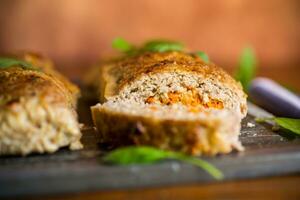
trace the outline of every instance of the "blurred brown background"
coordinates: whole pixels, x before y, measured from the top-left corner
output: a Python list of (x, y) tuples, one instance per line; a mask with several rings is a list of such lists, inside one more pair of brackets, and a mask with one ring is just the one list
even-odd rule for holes
[(111, 48), (111, 42), (114, 37), (120, 36), (137, 43), (153, 38), (165, 38), (182, 41), (192, 50), (202, 50), (208, 53), (213, 61), (230, 71), (232, 71), (237, 62), (239, 54), (244, 46), (249, 45), (254, 47), (258, 56), (260, 69), (259, 74), (269, 76), (281, 82), (288, 80), (288, 84), (299, 89), (300, 61), (300, 1), (296, 0), (213, 0), (207, 1), (191, 0), (63, 0), (0, 0), (0, 51), (30, 50), (39, 52), (52, 58), (63, 72), (73, 77), (83, 73), (93, 63), (97, 61), (100, 57), (114, 52)]

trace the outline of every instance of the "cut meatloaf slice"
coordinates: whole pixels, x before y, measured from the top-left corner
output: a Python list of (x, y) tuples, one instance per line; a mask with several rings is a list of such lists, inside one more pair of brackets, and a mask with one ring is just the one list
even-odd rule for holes
[[(112, 141), (126, 138), (136, 144), (148, 144), (167, 149), (179, 150), (190, 154), (207, 154), (226, 153), (235, 148), (241, 149), (238, 140), (241, 119), (247, 114), (246, 96), (239, 84), (220, 68), (211, 63), (207, 64), (195, 55), (181, 52), (166, 52), (162, 53), (148, 52), (134, 56), (122, 58), (107, 62), (101, 66), (98, 76), (98, 88), (100, 100), (103, 104), (92, 107), (93, 120), (103, 136), (104, 141)], [(181, 147), (175, 147), (173, 141), (180, 140)], [(144, 127), (144, 132), (139, 134), (140, 129), (134, 124)], [(129, 136), (128, 131), (132, 125), (134, 132)], [(194, 142), (187, 142), (191, 137)], [(119, 131), (119, 134), (114, 134), (115, 130)], [(144, 140), (148, 136), (153, 139)], [(163, 138), (161, 141), (155, 137)]]
[(188, 154), (199, 155), (203, 154), (210, 155), (214, 155), (218, 153), (227, 153), (232, 151), (232, 149), (242, 150), (243, 149), (238, 139), (240, 128), (240, 119), (238, 115), (227, 110), (218, 111), (214, 110), (199, 112), (191, 112), (187, 107), (180, 105), (174, 105), (170, 106), (162, 105), (145, 105), (123, 102), (107, 102), (102, 105), (98, 104), (92, 107), (92, 116), (95, 124), (101, 135), (104, 142), (114, 146), (134, 144), (139, 145), (151, 145), (163, 149), (183, 152)]
[(5, 68), (0, 68), (0, 155), (26, 155), (30, 153), (50, 153), (56, 151), (61, 147), (68, 146), (72, 149), (78, 149), (82, 147), (80, 141), (81, 135), (77, 119), (76, 108), (77, 97), (79, 96), (79, 92), (78, 88), (53, 69), (51, 62), (32, 54), (26, 54), (18, 58), (32, 64), (35, 69), (25, 69), (19, 64)]

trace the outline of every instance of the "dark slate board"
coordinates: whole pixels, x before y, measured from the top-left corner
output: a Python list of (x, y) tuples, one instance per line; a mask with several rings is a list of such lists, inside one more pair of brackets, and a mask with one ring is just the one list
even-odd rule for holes
[[(124, 166), (110, 166), (102, 164), (100, 158), (104, 151), (97, 143), (100, 139), (93, 128), (88, 128), (84, 131), (83, 142), (86, 147), (82, 150), (72, 152), (66, 149), (62, 149), (54, 154), (48, 155), (33, 155), (26, 157), (0, 157), (0, 197), (11, 197), (28, 195), (32, 196), (36, 195), (55, 194), (100, 190), (123, 189), (185, 184), (186, 183), (200, 183), (215, 182), (212, 178), (202, 170), (196, 167), (186, 164), (174, 161), (166, 161), (151, 165), (122, 167)], [(251, 104), (249, 106), (249, 114), (243, 122), (242, 134), (240, 138), (243, 144), (246, 148), (245, 152), (234, 152), (228, 155), (222, 155), (215, 157), (206, 159), (221, 169), (225, 175), (225, 180), (231, 180), (271, 176), (300, 172), (300, 139), (291, 137), (282, 137), (280, 134), (271, 132), (271, 125), (263, 124), (257, 124), (254, 120), (254, 116), (268, 116), (269, 114)], [(81, 108), (81, 122), (90, 123), (89, 114), (87, 110)], [(255, 123), (255, 127), (247, 127), (247, 122)]]

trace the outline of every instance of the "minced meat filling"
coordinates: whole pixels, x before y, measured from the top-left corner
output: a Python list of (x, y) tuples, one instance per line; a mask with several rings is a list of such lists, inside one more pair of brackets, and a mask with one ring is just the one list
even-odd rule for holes
[(150, 104), (155, 103), (159, 103), (165, 105), (170, 105), (178, 103), (180, 103), (187, 106), (190, 106), (193, 110), (200, 105), (202, 107), (206, 108), (223, 109), (224, 107), (223, 102), (219, 100), (210, 98), (206, 101), (204, 102), (202, 97), (197, 92), (193, 90), (189, 90), (189, 91), (184, 93), (176, 92), (168, 92), (167, 94), (151, 96), (146, 99), (145, 102), (146, 103)]

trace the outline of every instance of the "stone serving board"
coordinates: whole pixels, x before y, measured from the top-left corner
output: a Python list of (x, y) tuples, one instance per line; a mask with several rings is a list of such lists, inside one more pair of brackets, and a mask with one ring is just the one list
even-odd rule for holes
[[(105, 150), (99, 143), (100, 139), (91, 124), (88, 108), (81, 102), (79, 113), (81, 122), (90, 125), (83, 130), (83, 142), (85, 146), (83, 150), (77, 151), (70, 151), (67, 149), (62, 149), (53, 154), (47, 155), (32, 155), (25, 157), (21, 157), (13, 156), (0, 158), (0, 197), (8, 197), (46, 195), (103, 190), (125, 189), (179, 185), (190, 183), (202, 183), (215, 182), (215, 180), (201, 169), (181, 162), (173, 161), (165, 161), (150, 165), (116, 166), (106, 165), (101, 162), (101, 157)], [(271, 129), (271, 125), (267, 124), (257, 124), (253, 118), (270, 116), (270, 114), (250, 103), (248, 115), (243, 121), (240, 139), (245, 147), (245, 152), (234, 152), (230, 154), (203, 158), (219, 168), (224, 174), (226, 178), (222, 181), (282, 175), (300, 172), (300, 139), (294, 136), (283, 133), (274, 133)], [(248, 122), (255, 124), (255, 127), (247, 127)]]

